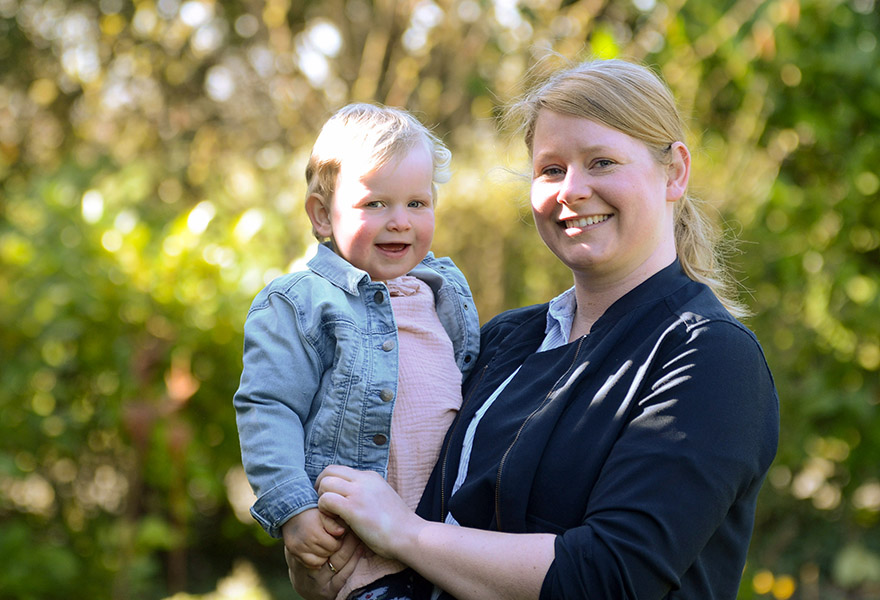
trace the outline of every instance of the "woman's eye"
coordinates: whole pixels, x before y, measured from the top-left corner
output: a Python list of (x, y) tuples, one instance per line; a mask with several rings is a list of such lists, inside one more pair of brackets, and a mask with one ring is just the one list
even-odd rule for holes
[(540, 175), (546, 177), (554, 178), (555, 177), (564, 176), (564, 171), (562, 168), (554, 166), (544, 168), (540, 171)]

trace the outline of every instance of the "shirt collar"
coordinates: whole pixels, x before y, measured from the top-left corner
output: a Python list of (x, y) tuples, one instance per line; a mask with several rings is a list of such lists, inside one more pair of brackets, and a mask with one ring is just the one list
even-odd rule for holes
[(561, 345), (567, 344), (576, 310), (576, 299), (573, 286), (550, 301), (546, 318), (545, 337), (540, 350), (548, 350)]
[(368, 284), (371, 280), (369, 274), (362, 270), (357, 268), (334, 252), (328, 242), (319, 244), (316, 254), (307, 264), (309, 269), (348, 293), (357, 296), (359, 283), (366, 281)]
[[(626, 294), (605, 311), (593, 326), (593, 330), (609, 321), (614, 321), (642, 304), (657, 301), (690, 280), (683, 272), (680, 262), (678, 259)], [(573, 286), (550, 301), (546, 318), (545, 337), (540, 350), (546, 350), (569, 343), (569, 336), (577, 308), (575, 292)]]

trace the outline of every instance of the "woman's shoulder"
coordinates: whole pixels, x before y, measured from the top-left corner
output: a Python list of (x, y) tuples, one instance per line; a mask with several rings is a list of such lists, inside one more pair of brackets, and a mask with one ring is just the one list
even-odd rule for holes
[(688, 286), (671, 295), (666, 298), (666, 305), (676, 320), (680, 320), (685, 326), (685, 330), (689, 332), (693, 329), (711, 327), (715, 333), (717, 337), (730, 341), (738, 339), (744, 342), (750, 342), (759, 345), (754, 332), (729, 312), (707, 285), (691, 281)]
[(666, 304), (669, 311), (663, 334), (672, 345), (700, 351), (704, 357), (714, 357), (717, 367), (730, 369), (739, 366), (754, 373), (763, 372), (772, 380), (765, 354), (756, 334), (745, 324), (730, 314), (708, 287), (695, 283), (691, 288), (692, 293), (685, 293), (676, 300), (668, 297)]
[(484, 326), (485, 328), (496, 327), (516, 327), (537, 318), (545, 319), (548, 308), (548, 303), (542, 303), (506, 310), (500, 313), (488, 321)]
[(548, 303), (543, 303), (507, 310), (497, 315), (481, 327), (481, 343), (485, 346), (493, 341), (505, 338), (514, 331), (522, 329), (524, 335), (531, 337), (536, 335), (543, 336), (546, 325), (546, 316), (548, 308)]

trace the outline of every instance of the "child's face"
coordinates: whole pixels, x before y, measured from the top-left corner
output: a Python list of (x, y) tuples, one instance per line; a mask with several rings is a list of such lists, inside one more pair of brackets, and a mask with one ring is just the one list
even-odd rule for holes
[(385, 281), (408, 273), (425, 257), (430, 248), (434, 230), (434, 209), (432, 191), (433, 164), (431, 155), (426, 147), (417, 146), (399, 158), (394, 158), (380, 167), (366, 172), (355, 164), (343, 162), (337, 178), (336, 190), (329, 208), (329, 232), (326, 236), (332, 239), (339, 254), (355, 266), (365, 271), (376, 281)]

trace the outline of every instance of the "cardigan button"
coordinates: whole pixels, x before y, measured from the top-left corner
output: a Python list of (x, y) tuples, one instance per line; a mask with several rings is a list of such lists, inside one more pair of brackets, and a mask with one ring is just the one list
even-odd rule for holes
[(388, 437), (383, 434), (377, 434), (373, 436), (373, 441), (376, 445), (381, 446), (386, 444), (387, 442), (387, 438)]
[(394, 341), (390, 340), (386, 340), (382, 345), (381, 347), (383, 351), (388, 352), (392, 351), (395, 347), (395, 345)]
[(394, 398), (394, 394), (392, 390), (387, 388), (381, 390), (380, 397), (383, 402), (390, 402)]
[(376, 291), (374, 295), (374, 300), (377, 304), (381, 304), (383, 303), (385, 298), (383, 292), (381, 291)]

